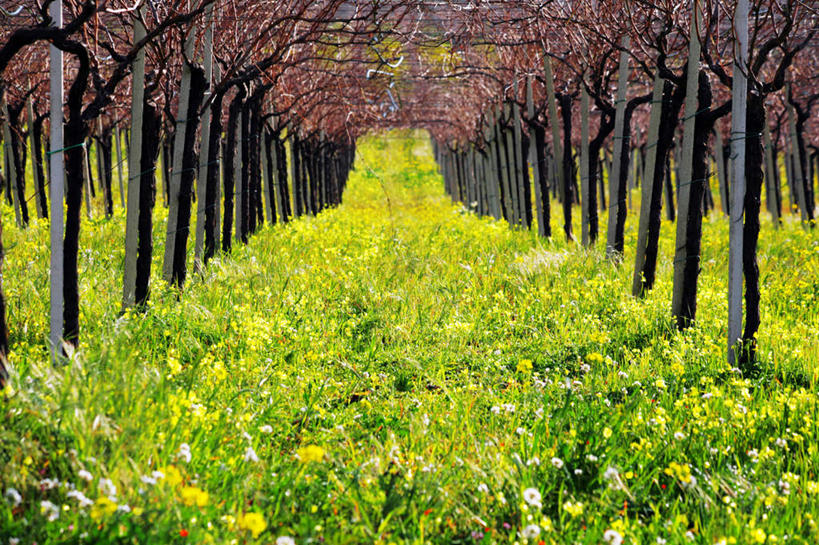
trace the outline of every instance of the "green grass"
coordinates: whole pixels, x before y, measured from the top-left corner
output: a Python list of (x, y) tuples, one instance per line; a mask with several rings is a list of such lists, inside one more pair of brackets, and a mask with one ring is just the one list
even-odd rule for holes
[[(264, 229), (247, 244), (216, 260), (179, 295), (154, 278), (149, 310), (120, 316), (124, 215), (83, 223), (81, 259), (82, 345), (71, 361), (54, 368), (43, 347), (47, 329), (47, 225), (42, 221), (23, 232), (13, 226), (13, 211), (3, 205), (7, 259), (3, 270), (13, 344), (11, 386), (0, 406), (0, 489), (14, 488), (22, 497), (18, 507), (0, 500), (0, 544), (15, 536), (25, 543), (270, 543), (285, 535), (300, 543), (600, 543), (611, 529), (632, 543), (810, 543), (817, 542), (817, 397), (819, 254), (816, 235), (789, 218), (779, 231), (764, 223), (760, 251), (763, 304), (759, 338), (763, 375), (754, 381), (742, 379), (725, 364), (727, 221), (717, 212), (705, 221), (698, 325), (679, 334), (669, 316), (673, 227), (664, 221), (657, 286), (643, 302), (630, 295), (636, 213), (628, 215), (625, 264), (618, 268), (606, 261), (601, 246), (588, 251), (560, 240), (560, 217), (553, 216), (554, 242), (466, 213), (443, 194), (428, 143), (418, 134), (392, 133), (364, 138), (342, 207), (287, 225)], [(158, 272), (164, 236), (164, 211), (157, 207), (154, 273)], [(50, 521), (42, 500), (54, 503), (60, 516)], [(166, 476), (153, 484), (140, 479), (159, 470)], [(536, 488), (541, 501), (523, 499), (528, 488)], [(99, 479), (110, 479), (117, 491), (105, 490)], [(94, 505), (81, 507), (75, 489)]]

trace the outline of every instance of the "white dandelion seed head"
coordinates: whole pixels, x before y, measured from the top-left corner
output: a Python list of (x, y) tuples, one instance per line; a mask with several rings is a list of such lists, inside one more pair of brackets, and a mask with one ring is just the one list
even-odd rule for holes
[(535, 524), (531, 524), (527, 526), (522, 530), (522, 536), (526, 539), (534, 539), (539, 535), (541, 530), (539, 526)]
[(252, 446), (248, 446), (245, 452), (244, 457), (244, 461), (247, 462), (255, 463), (259, 462), (259, 458)]
[(5, 498), (7, 502), (11, 504), (13, 508), (15, 508), (20, 505), (22, 501), (22, 497), (20, 493), (14, 488), (7, 488), (4, 494), (4, 498)]
[(611, 529), (607, 529), (604, 533), (603, 537), (605, 542), (611, 545), (621, 545), (623, 541), (623, 537), (618, 531)]
[(531, 506), (539, 508), (542, 506), (542, 498), (541, 494), (537, 489), (533, 488), (528, 488), (523, 491), (523, 498), (526, 503)]

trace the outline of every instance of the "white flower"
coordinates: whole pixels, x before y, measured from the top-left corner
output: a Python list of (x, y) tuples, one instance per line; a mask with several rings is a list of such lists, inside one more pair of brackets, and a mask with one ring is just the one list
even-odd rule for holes
[(786, 448), (787, 446), (787, 441), (781, 437), (776, 439), (775, 443), (778, 447), (782, 448)]
[(675, 432), (674, 437), (676, 440), (682, 440), (686, 437), (684, 433), (680, 431), (676, 431), (678, 432)]
[(88, 471), (84, 469), (83, 469), (78, 472), (78, 476), (82, 479), (88, 482), (89, 482), (93, 480), (93, 475)]
[(259, 428), (260, 432), (267, 434), (269, 434), (273, 432), (273, 430), (272, 426), (268, 425), (264, 425)]
[(117, 488), (110, 479), (104, 478), (100, 478), (98, 486), (99, 490), (106, 496), (115, 497), (117, 493)]
[(294, 539), (288, 536), (279, 536), (276, 540), (275, 545), (295, 545), (296, 543)]
[(582, 469), (578, 469), (580, 468), (576, 469), (575, 468), (574, 473), (576, 475), (582, 475), (583, 472)]
[(628, 378), (629, 374), (625, 372), (621, 370), (617, 373), (619, 377), (624, 379)]
[(11, 537), (13, 538), (9, 538), (9, 545), (19, 545), (20, 541), (20, 539), (19, 538), (15, 538)]
[(488, 494), (489, 490), (488, 486), (484, 483), (480, 483), (477, 488), (477, 490), (483, 494)]
[(591, 367), (589, 364), (583, 363), (585, 364), (581, 364), (580, 367), (581, 372), (586, 373), (590, 372), (591, 371)]
[(118, 512), (129, 513), (131, 512), (131, 507), (127, 504), (120, 504), (122, 505), (118, 505), (117, 510)]
[(598, 461), (598, 457), (592, 454), (588, 454), (586, 457), (587, 460), (591, 462), (596, 462)]
[(533, 457), (527, 461), (526, 465), (529, 466), (540, 466), (541, 460), (537, 457)]
[(494, 414), (499, 414), (501, 410), (499, 406), (492, 406), (490, 409), (490, 411)]
[(656, 543), (659, 545), (665, 545), (667, 542), (667, 540), (659, 536), (656, 539)]
[(182, 459), (185, 463), (189, 463), (191, 460), (191, 455), (190, 446), (186, 443), (181, 443), (177, 457)]
[(58, 519), (60, 514), (59, 507), (55, 504), (47, 500), (43, 500), (40, 504), (41, 512), (44, 516), (45, 515), (48, 521), (52, 522)]
[(531, 524), (527, 526), (522, 530), (522, 536), (526, 539), (534, 539), (539, 535), (541, 530), (539, 526), (535, 524)]
[(526, 429), (522, 427), (518, 427), (515, 432), (519, 435), (523, 435), (526, 433)]
[(529, 505), (534, 507), (541, 508), (542, 506), (542, 497), (540, 493), (537, 489), (533, 488), (528, 488), (523, 491), (523, 498), (525, 502)]
[(245, 452), (244, 457), (244, 462), (252, 462), (254, 463), (259, 462), (259, 458), (254, 450), (252, 446), (248, 446)]
[(7, 488), (4, 494), (4, 498), (12, 505), (12, 508), (15, 508), (20, 505), (22, 501), (22, 497), (16, 489), (12, 488)]
[(564, 464), (564, 463), (560, 458), (556, 457), (552, 457), (551, 459), (551, 463), (555, 468), (559, 469), (563, 468)]
[(603, 537), (605, 542), (611, 545), (621, 545), (623, 541), (622, 535), (618, 532), (612, 529), (607, 529), (604, 533)]
[(611, 466), (608, 466), (603, 475), (604, 479), (608, 481), (613, 481), (619, 478), (619, 473), (617, 469)]
[(78, 502), (80, 507), (90, 507), (94, 502), (84, 495), (81, 491), (75, 490), (71, 490), (66, 493), (67, 497), (76, 499)]
[(151, 477), (157, 481), (161, 480), (165, 478), (165, 474), (160, 471), (156, 470), (151, 473)]
[(140, 478), (141, 482), (145, 484), (152, 485), (156, 485), (157, 481), (155, 478), (147, 475), (142, 475)]
[(59, 486), (59, 480), (54, 479), (45, 478), (47, 479), (43, 479), (39, 482), (39, 486), (44, 490), (48, 490), (56, 488)]

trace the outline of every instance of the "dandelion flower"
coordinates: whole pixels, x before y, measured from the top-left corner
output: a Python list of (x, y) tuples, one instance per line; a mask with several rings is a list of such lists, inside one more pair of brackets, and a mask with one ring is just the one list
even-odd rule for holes
[(542, 508), (542, 497), (540, 493), (537, 489), (533, 488), (528, 488), (523, 491), (523, 498), (526, 503), (531, 506), (538, 508)]
[(16, 508), (20, 505), (22, 501), (22, 497), (20, 493), (14, 488), (7, 488), (4, 494), (6, 501), (12, 505), (12, 508)]
[(527, 526), (522, 530), (522, 536), (526, 539), (534, 539), (540, 534), (541, 530), (539, 526), (535, 524), (531, 524)]
[(303, 463), (315, 462), (319, 462), (323, 460), (325, 452), (322, 447), (315, 445), (308, 445), (297, 449), (297, 458)]
[(611, 545), (621, 545), (623, 541), (623, 538), (621, 534), (615, 530), (611, 529), (607, 529), (604, 533), (603, 537), (605, 542)]
[(250, 531), (254, 538), (263, 532), (267, 528), (267, 524), (264, 518), (261, 514), (253, 512), (240, 515), (237, 520), (238, 527), (243, 530)]

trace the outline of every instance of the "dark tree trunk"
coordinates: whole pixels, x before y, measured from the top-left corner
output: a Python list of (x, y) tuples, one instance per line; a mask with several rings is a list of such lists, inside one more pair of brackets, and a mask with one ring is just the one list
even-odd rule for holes
[(217, 190), (219, 182), (220, 168), (219, 158), (222, 127), (222, 106), (224, 95), (220, 93), (214, 96), (210, 107), (211, 113), (211, 119), (207, 163), (205, 218), (204, 259), (205, 265), (216, 253), (216, 238), (218, 226), (216, 224), (216, 211), (220, 203), (217, 198)]
[(667, 221), (674, 222), (676, 218), (674, 197), (676, 192), (675, 187), (672, 181), (671, 156), (671, 152), (666, 156), (665, 163), (665, 179), (664, 190), (666, 215)]
[(589, 177), (587, 182), (588, 192), (587, 198), (588, 202), (587, 208), (589, 216), (589, 244), (592, 245), (597, 241), (599, 234), (599, 224), (598, 201), (597, 194), (599, 185), (602, 199), (604, 195), (602, 180), (598, 184), (598, 179), (600, 171), (598, 167), (600, 163), (599, 159), (601, 147), (605, 139), (613, 129), (613, 122), (610, 121), (610, 116), (605, 116), (603, 120), (596, 136), (589, 143), (588, 153)]
[(99, 182), (103, 189), (105, 213), (109, 218), (113, 214), (112, 179), (112, 134), (109, 128), (101, 133), (98, 137), (97, 143), (98, 159), (101, 163), (101, 178)]
[(153, 250), (152, 233), (152, 218), (156, 197), (156, 167), (160, 150), (159, 146), (161, 127), (160, 115), (157, 106), (149, 100), (147, 92), (143, 104), (142, 133), (142, 147), (139, 168), (140, 197), (139, 202), (135, 291), (135, 306), (144, 307), (149, 297), (150, 274)]
[(29, 222), (29, 216), (26, 197), (25, 196), (25, 171), (26, 143), (20, 120), (20, 115), (24, 106), (24, 101), (17, 105), (13, 106), (9, 104), (8, 109), (10, 119), (7, 121), (10, 127), (11, 139), (12, 159), (10, 167), (14, 169), (16, 174), (17, 185), (15, 198), (18, 200), (21, 213), (22, 226), (27, 226)]
[(798, 146), (803, 185), (802, 190), (808, 223), (812, 228), (815, 224), (815, 200), (813, 183), (812, 166), (809, 153), (804, 139), (805, 124), (809, 117), (810, 112), (803, 109), (796, 101), (792, 102), (796, 115), (796, 145)]
[(521, 140), (521, 157), (518, 159), (521, 161), (523, 178), (523, 184), (521, 197), (523, 202), (522, 219), (523, 225), (526, 229), (530, 229), (532, 224), (532, 205), (531, 182), (529, 175), (529, 167), (528, 163), (529, 155), (529, 146), (535, 144), (520, 130)]
[(34, 142), (37, 144), (32, 151), (32, 160), (38, 164), (36, 180), (34, 180), (35, 186), (35, 190), (38, 194), (38, 199), (43, 204), (43, 208), (41, 212), (41, 217), (45, 219), (49, 218), (48, 206), (48, 202), (46, 190), (46, 172), (43, 157), (42, 150), (39, 144), (43, 141), (43, 126), (44, 120), (49, 116), (43, 115), (36, 118), (33, 123), (32, 128)]
[(746, 131), (749, 136), (746, 140), (746, 158), (745, 162), (746, 192), (744, 201), (743, 250), (743, 269), (745, 280), (745, 327), (742, 339), (742, 349), (739, 359), (739, 367), (745, 372), (753, 372), (756, 368), (756, 353), (757, 345), (756, 336), (760, 323), (760, 311), (759, 270), (757, 260), (757, 251), (760, 223), (761, 192), (763, 180), (763, 149), (761, 136), (765, 122), (765, 111), (764, 96), (751, 90), (748, 95), (746, 122)]
[(65, 230), (64, 232), (63, 341), (76, 347), (79, 342), (79, 303), (78, 256), (84, 177), (84, 159), (85, 151), (83, 147), (88, 129), (82, 118), (83, 97), (89, 77), (89, 60), (86, 50), (78, 50), (80, 63), (75, 79), (70, 88), (67, 103), (68, 117), (64, 130), (66, 201)]
[(187, 111), (179, 115), (185, 115), (185, 130), (183, 143), (182, 168), (180, 175), (179, 202), (174, 248), (171, 284), (182, 288), (186, 277), (187, 240), (189, 236), (193, 187), (197, 167), (198, 159), (195, 148), (199, 119), (198, 111), (208, 85), (204, 70), (198, 65), (190, 64), (191, 76), (189, 100)]
[(263, 140), (264, 144), (262, 152), (265, 154), (267, 166), (267, 188), (270, 204), (270, 224), (277, 224), (277, 193), (275, 179), (278, 174), (275, 170), (276, 166), (273, 161), (272, 146), (275, 145), (273, 135), (270, 130), (263, 130)]
[(681, 329), (688, 327), (696, 319), (698, 278), (700, 271), (700, 255), (702, 232), (702, 204), (704, 200), (707, 181), (709, 152), (708, 147), (709, 137), (716, 119), (710, 112), (712, 97), (710, 82), (705, 71), (700, 71), (698, 85), (698, 106), (694, 133), (692, 179), (680, 181), (691, 185), (686, 226), (686, 245), (680, 314), (677, 318), (677, 326)]
[(236, 219), (240, 240), (246, 244), (248, 240), (248, 234), (250, 223), (250, 210), (251, 184), (250, 180), (251, 176), (250, 169), (250, 111), (253, 98), (252, 95), (244, 102), (241, 112), (241, 137), (240, 148), (236, 151), (241, 153), (241, 191), (238, 198), (240, 198), (239, 207), (239, 215)]
[(617, 212), (615, 224), (614, 249), (618, 256), (622, 256), (624, 249), (624, 231), (627, 213), (627, 203), (628, 181), (631, 152), (631, 131), (630, 126), (633, 113), (638, 103), (632, 101), (627, 104), (624, 114), (624, 124), (622, 137), (622, 146), (620, 158), (620, 170), (617, 190), (618, 202)]
[(539, 179), (534, 181), (540, 185), (541, 202), (543, 217), (543, 225), (538, 227), (542, 237), (551, 237), (550, 214), (551, 216), (550, 203), (549, 186), (548, 182), (549, 178), (549, 165), (547, 161), (545, 140), (546, 128), (539, 124), (534, 129), (535, 136), (536, 154), (539, 165)]
[(643, 296), (648, 290), (652, 289), (656, 278), (656, 271), (661, 219), (663, 188), (666, 175), (668, 155), (673, 143), (674, 133), (679, 115), (684, 100), (685, 88), (675, 87), (671, 82), (666, 80), (664, 85), (659, 136), (656, 146), (656, 159), (654, 173), (645, 172), (646, 178), (645, 183), (652, 183), (652, 197), (650, 205), (648, 231), (646, 246), (645, 261), (642, 268), (642, 285), (639, 295)]
[(236, 129), (241, 120), (242, 103), (246, 93), (244, 88), (240, 86), (236, 96), (229, 105), (227, 128), (227, 137), (223, 162), (224, 166), (224, 205), (222, 239), (222, 252), (231, 252), (234, 209), (234, 188), (235, 184), (233, 163), (235, 154), (241, 152), (240, 143), (236, 141)]
[(568, 241), (574, 241), (574, 237), (572, 231), (572, 205), (574, 201), (573, 186), (572, 180), (574, 172), (574, 164), (572, 156), (571, 134), (572, 130), (572, 117), (571, 113), (572, 97), (566, 94), (561, 94), (559, 100), (563, 125), (563, 178), (562, 182), (564, 189), (564, 198), (562, 203), (564, 216), (564, 232)]

